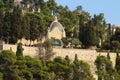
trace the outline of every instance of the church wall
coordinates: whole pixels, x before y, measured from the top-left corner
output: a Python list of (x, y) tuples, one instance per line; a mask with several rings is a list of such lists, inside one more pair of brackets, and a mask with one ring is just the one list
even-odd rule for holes
[(61, 31), (56, 27), (57, 28), (54, 28), (51, 32), (50, 31), (48, 36), (49, 38), (54, 37), (56, 39), (62, 39), (63, 36)]

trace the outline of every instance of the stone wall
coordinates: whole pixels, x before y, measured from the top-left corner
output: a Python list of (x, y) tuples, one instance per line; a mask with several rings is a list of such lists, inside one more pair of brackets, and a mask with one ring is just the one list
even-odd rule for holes
[[(24, 50), (23, 51), (23, 55), (26, 56), (37, 57), (38, 55), (38, 48), (36, 47), (32, 47), (22, 46)], [(4, 44), (2, 47), (3, 49), (1, 50), (12, 50), (14, 52), (18, 51), (17, 50), (17, 45), (8, 44)]]
[[(91, 68), (90, 68), (92, 73), (96, 79), (97, 80), (97, 75), (95, 74), (96, 68), (94, 62), (96, 59), (98, 55), (108, 56), (107, 55), (107, 53), (105, 52), (96, 52), (96, 50), (82, 49), (68, 49), (58, 48), (60, 49), (55, 48), (54, 47), (53, 52), (55, 52), (55, 55), (52, 57), (55, 58), (56, 56), (60, 56), (64, 58), (66, 57), (64, 56), (69, 56), (70, 60), (73, 61), (76, 53), (77, 55), (79, 60), (83, 60), (90, 64)], [(38, 55), (38, 48), (36, 47), (31, 47), (23, 46), (24, 49), (23, 54), (25, 56), (37, 57)], [(17, 48), (17, 45), (13, 45), (1, 43), (0, 46), (1, 48), (2, 46), (1, 50), (13, 50), (11, 51), (16, 52)], [(113, 64), (113, 66), (115, 66), (115, 62), (116, 54), (114, 53), (110, 53), (111, 60)]]

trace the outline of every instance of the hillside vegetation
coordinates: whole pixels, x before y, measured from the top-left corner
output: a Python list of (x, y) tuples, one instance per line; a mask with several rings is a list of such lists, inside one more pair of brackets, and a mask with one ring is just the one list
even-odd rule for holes
[(14, 3), (7, 0), (5, 0), (0, 2), (0, 39), (5, 41), (6, 43), (10, 43), (14, 44), (20, 39), (24, 38), (28, 40), (34, 41), (36, 39), (42, 39), (42, 37), (47, 35), (47, 30), (53, 20), (53, 15), (58, 17), (59, 22), (64, 26), (66, 33), (67, 38), (63, 39), (64, 47), (66, 47), (69, 43), (69, 42), (74, 45), (73, 46), (75, 49), (77, 45), (81, 45), (82, 48), (91, 48), (92, 46), (101, 47), (102, 44), (102, 49), (106, 49), (108, 50), (110, 49), (115, 51), (120, 49), (120, 45), (119, 47), (120, 42), (119, 37), (120, 33), (119, 26), (116, 30), (116, 32), (112, 29), (116, 27), (111, 27), (111, 24), (108, 24), (105, 19), (104, 17), (104, 13), (96, 14), (93, 15), (93, 17), (91, 17), (90, 13), (84, 10), (83, 10), (82, 6), (77, 6), (77, 8), (75, 10), (71, 11), (68, 6), (63, 7), (62, 5), (57, 5), (57, 3), (53, 0), (49, 0), (46, 2), (43, 0), (32, 0), (34, 1), (28, 0), (23, 0), (22, 3), (30, 4), (32, 4), (32, 6), (30, 6), (30, 9), (36, 8), (40, 8), (40, 12), (34, 12), (27, 10), (23, 12), (24, 8), (28, 8), (26, 7), (21, 7), (22, 4), (20, 5), (14, 5)]
[[(98, 76), (98, 80), (119, 80), (120, 78), (120, 58), (119, 54), (120, 46), (120, 28), (118, 27), (112, 27), (111, 24), (108, 24), (105, 19), (103, 13), (98, 14), (94, 14), (92, 18), (89, 12), (83, 10), (82, 6), (78, 6), (75, 10), (71, 11), (68, 6), (63, 7), (62, 5), (56, 5), (58, 4), (54, 1), (56, 0), (49, 0), (46, 2), (43, 0), (23, 0), (22, 2), (26, 3), (33, 5), (29, 8), (31, 9), (35, 8), (39, 8), (42, 10), (39, 12), (27, 11), (23, 12), (23, 9), (20, 4), (16, 6), (12, 0), (1, 0), (0, 3), (0, 40), (2, 40), (6, 42), (7, 43), (13, 44), (17, 43), (18, 40), (24, 38), (27, 40), (29, 40), (33, 41), (37, 39), (41, 39), (45, 36), (47, 36), (47, 30), (53, 20), (53, 15), (58, 17), (59, 22), (64, 26), (66, 33), (67, 38), (63, 38), (64, 48), (70, 43), (75, 46), (71, 46), (74, 48), (79, 48), (76, 46), (81, 45), (81, 48), (88, 48), (92, 49), (92, 47), (96, 47), (101, 49), (102, 50), (108, 50), (108, 54), (107, 57), (102, 56), (98, 56), (96, 60), (95, 59), (95, 63), (97, 70), (96, 72)], [(73, 62), (72, 63), (67, 55), (65, 58), (57, 57), (52, 60), (47, 59), (43, 59), (48, 55), (52, 53), (52, 43), (48, 39), (48, 43), (47, 41), (43, 43), (45, 48), (47, 52), (43, 55), (41, 52), (39, 56), (44, 55), (44, 56), (37, 59), (38, 58), (32, 58), (28, 56), (23, 56), (23, 50), (22, 45), (20, 42), (18, 45), (16, 54), (10, 50), (4, 50), (0, 52), (0, 80), (95, 80), (92, 75), (90, 69), (90, 65), (84, 61), (80, 60), (79, 61), (76, 54)], [(109, 51), (115, 51), (117, 55), (115, 63), (116, 61), (115, 69), (112, 65), (112, 63), (110, 60)], [(40, 50), (41, 48), (41, 44), (40, 44)]]

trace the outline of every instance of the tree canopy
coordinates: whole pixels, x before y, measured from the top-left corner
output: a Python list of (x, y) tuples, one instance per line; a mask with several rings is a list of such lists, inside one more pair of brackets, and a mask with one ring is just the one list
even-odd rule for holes
[[(120, 48), (119, 44), (120, 42), (118, 36), (119, 38), (119, 30), (117, 27), (115, 34), (112, 34), (111, 31), (112, 28), (109, 26), (108, 28), (108, 24), (106, 21), (104, 17), (104, 13), (94, 14), (92, 17), (91, 14), (89, 12), (85, 11), (81, 5), (77, 6), (78, 7), (74, 10), (70, 10), (68, 6), (65, 6), (59, 5), (54, 1), (56, 0), (46, 0), (48, 1), (40, 0), (24, 0), (18, 5), (14, 5), (13, 2), (14, 4), (13, 0), (9, 1), (10, 0), (2, 0), (0, 3), (0, 37), (2, 41), (3, 39), (6, 43), (10, 43), (14, 44), (17, 43), (18, 40), (24, 38), (28, 40), (33, 41), (44, 36), (47, 36), (47, 30), (53, 20), (54, 16), (58, 16), (58, 18), (59, 22), (63, 25), (66, 33), (67, 38), (72, 38), (75, 40), (80, 40), (76, 42), (81, 42), (81, 44), (80, 44), (82, 48), (90, 48), (94, 46), (95, 47), (101, 47), (101, 44), (104, 49), (108, 49), (109, 48), (115, 51)], [(32, 11), (26, 10), (28, 7), (25, 5), (30, 4), (29, 7), (30, 10)], [(37, 11), (40, 7), (40, 12), (37, 12)], [(24, 2), (25, 6), (24, 7), (22, 5)], [(114, 47), (109, 47), (112, 45)], [(107, 41), (106, 39), (107, 37)]]

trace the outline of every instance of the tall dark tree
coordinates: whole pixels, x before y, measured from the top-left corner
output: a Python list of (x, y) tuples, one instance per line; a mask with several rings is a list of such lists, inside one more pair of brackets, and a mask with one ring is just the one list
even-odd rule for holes
[(4, 19), (3, 21), (4, 15), (2, 9), (0, 9), (0, 39), (2, 39), (3, 35), (3, 29), (2, 31), (3, 25)]
[(11, 29), (11, 14), (8, 9), (5, 13), (4, 21), (3, 30), (3, 37), (5, 42), (8, 43), (9, 43), (9, 38), (10, 40), (11, 36), (10, 34), (12, 30)]
[(79, 16), (79, 38), (82, 43), (86, 48), (87, 44), (87, 40), (90, 40), (88, 39), (87, 39), (86, 32), (88, 36), (88, 34), (91, 35), (91, 34), (87, 33), (91, 30), (89, 30), (90, 28), (88, 25), (89, 17), (89, 13), (85, 12), (82, 12)]
[(115, 68), (120, 75), (120, 58), (119, 53), (116, 53), (116, 59), (115, 64)]
[(20, 34), (22, 29), (22, 11), (20, 7), (21, 6), (16, 6), (18, 7), (14, 7), (12, 15), (12, 25), (11, 29), (12, 29), (11, 35), (11, 39), (10, 43), (16, 43), (19, 38), (20, 38)]
[(41, 34), (41, 36), (45, 34), (46, 31), (44, 30), (47, 30), (46, 26), (43, 24), (45, 23), (43, 19), (43, 15), (41, 14), (36, 14), (30, 13), (26, 15), (29, 17), (30, 23), (30, 40), (34, 41), (34, 40), (39, 38), (40, 36)]
[(84, 31), (85, 34), (83, 34), (84, 38), (83, 44), (87, 47), (85, 48), (87, 48), (91, 46), (95, 46), (96, 39), (96, 35), (95, 28), (94, 28), (92, 20), (89, 20), (85, 27), (84, 28), (85, 33)]
[(79, 38), (85, 47), (94, 46), (98, 46), (99, 48), (100, 44), (99, 46), (100, 41), (103, 42), (105, 30), (106, 24), (104, 17), (104, 13), (103, 15), (102, 13), (98, 15), (94, 15), (94, 16), (92, 19), (89, 14), (90, 13), (84, 12), (83, 11), (79, 17), (80, 18), (79, 25), (79, 32), (80, 30), (79, 34)]
[(20, 34), (20, 39), (24, 38), (28, 40), (29, 38), (30, 40), (30, 20), (28, 16), (26, 15), (25, 14), (22, 18), (22, 25), (21, 26), (22, 30)]
[(96, 41), (97, 41), (96, 45), (100, 46), (102, 45), (99, 45), (101, 39), (101, 44), (105, 39), (104, 33), (105, 35), (106, 22), (104, 16), (104, 15), (105, 14), (101, 13), (97, 15), (95, 14), (93, 18), (94, 26), (96, 30)]
[(31, 22), (30, 23), (30, 40), (34, 40), (33, 41), (39, 37), (39, 30), (38, 29), (39, 25), (35, 23), (37, 23), (37, 19), (36, 21), (35, 17), (33, 17)]

